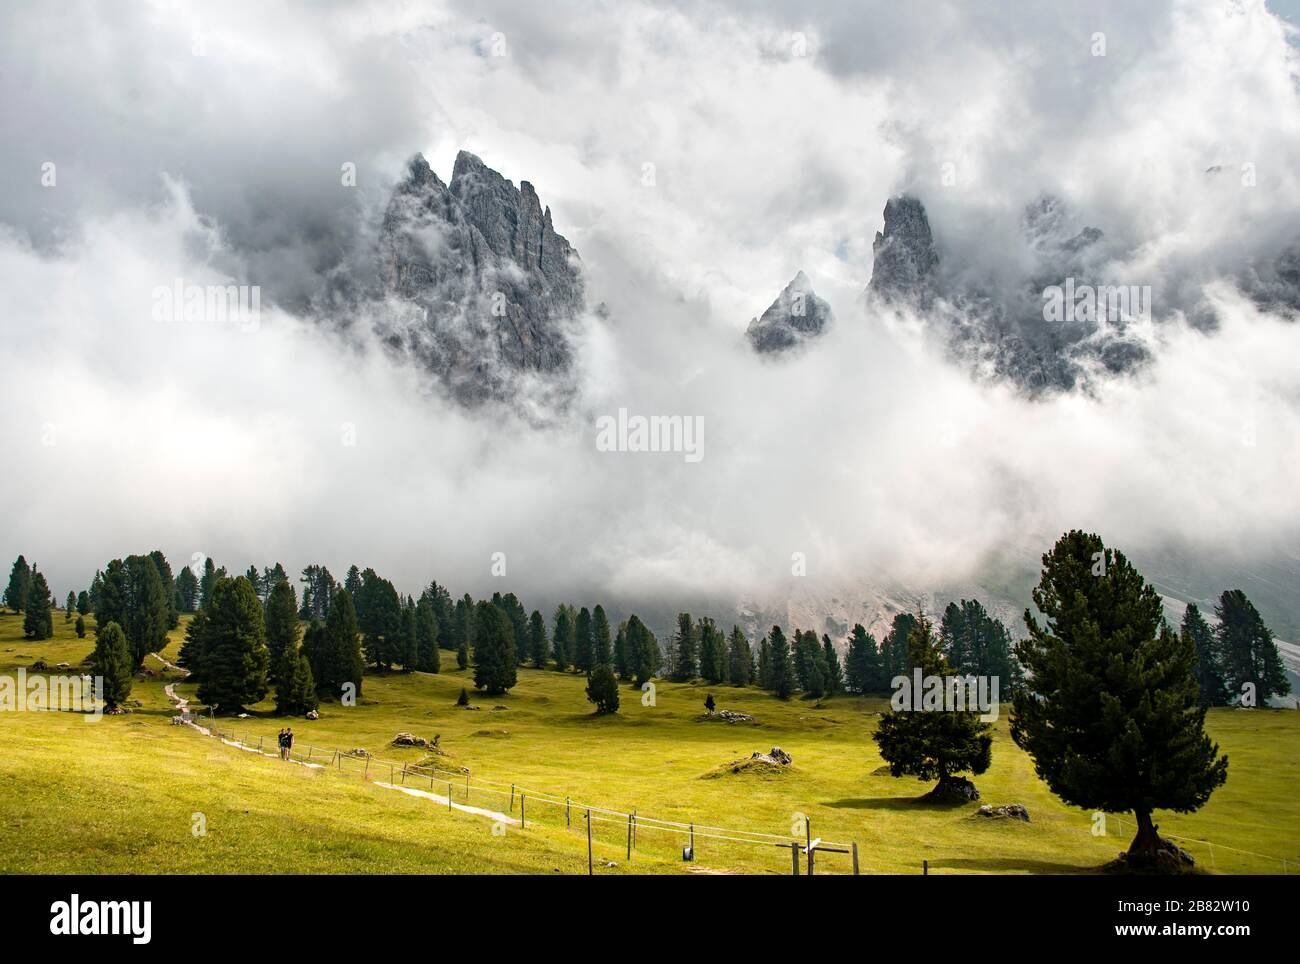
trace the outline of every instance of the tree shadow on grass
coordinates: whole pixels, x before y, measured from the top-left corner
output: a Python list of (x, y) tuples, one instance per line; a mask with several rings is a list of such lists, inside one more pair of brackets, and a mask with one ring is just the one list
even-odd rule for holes
[(990, 858), (928, 858), (931, 873), (944, 871), (969, 872), (977, 871), (997, 873), (1010, 873), (1019, 872), (1048, 875), (1096, 875), (1101, 873), (1100, 867), (1093, 865), (1070, 864), (1054, 861), (1030, 859), (1019, 857)]
[(821, 805), (837, 809), (887, 810), (897, 811), (927, 811), (950, 812), (968, 807), (970, 803), (958, 803), (938, 802), (928, 799), (923, 796), (911, 797), (847, 798), (833, 801), (824, 801)]

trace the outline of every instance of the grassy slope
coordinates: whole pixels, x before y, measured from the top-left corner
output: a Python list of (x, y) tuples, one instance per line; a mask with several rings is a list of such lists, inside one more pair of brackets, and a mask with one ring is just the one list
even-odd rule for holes
[[(300, 746), (366, 748), (382, 758), (414, 762), (424, 754), (387, 746), (396, 731), (442, 736), (442, 745), (478, 779), (513, 782), (590, 803), (665, 818), (788, 835), (797, 811), (810, 816), (814, 837), (859, 842), (863, 872), (916, 872), (924, 858), (935, 872), (1086, 872), (1111, 857), (1127, 840), (1092, 837), (1090, 815), (1060, 804), (1035, 777), (1030, 761), (1007, 738), (1005, 718), (998, 723), (992, 770), (976, 780), (987, 803), (1025, 803), (1034, 818), (1030, 824), (975, 817), (976, 805), (937, 809), (914, 801), (927, 787), (873, 772), (882, 764), (870, 737), (881, 702), (839, 697), (820, 707), (798, 700), (784, 704), (756, 691), (712, 688), (720, 706), (754, 714), (759, 726), (700, 722), (706, 686), (660, 683), (655, 708), (641, 705), (638, 692), (625, 688), (619, 716), (595, 720), (574, 675), (524, 669), (516, 689), (500, 699), (473, 696), (478, 712), (453, 707), (467, 673), (366, 678), (361, 706), (325, 705), (319, 721), (293, 720)], [(530, 804), (528, 829), (493, 837), (489, 821), (363, 784), (356, 776), (320, 773), (253, 757), (166, 723), (170, 712), (160, 679), (137, 683), (138, 711), (91, 726), (70, 715), (13, 714), (1, 722), (0, 870), (265, 872), (586, 871), (580, 820), (566, 832), (561, 813)], [(1300, 777), (1300, 713), (1214, 711), (1208, 727), (1231, 757), (1229, 782), (1197, 815), (1160, 814), (1162, 830), (1300, 862), (1300, 809), (1287, 789)], [(38, 658), (76, 663), (91, 649), (55, 614), (57, 639), (37, 644), (21, 640), (20, 619), (0, 615), (0, 672), (11, 673)], [(681, 838), (642, 827), (631, 868), (623, 857), (624, 827), (596, 824), (597, 855), (634, 871), (679, 871)], [(697, 838), (698, 869), (788, 872), (788, 853)], [(744, 776), (702, 777), (719, 764), (779, 744), (795, 756), (795, 772), (775, 777)], [(283, 724), (267, 703), (225, 727), (269, 741)], [(1281, 864), (1233, 854), (1218, 848), (1213, 862), (1221, 871), (1280, 872)], [(475, 790), (471, 804), (504, 810), (508, 798)], [(200, 840), (190, 836), (191, 813), (207, 813), (209, 834)], [(818, 866), (828, 873), (847, 869), (844, 858), (828, 857)], [(1211, 864), (1207, 848), (1190, 844), (1203, 866)], [(178, 632), (165, 654), (175, 658)]]

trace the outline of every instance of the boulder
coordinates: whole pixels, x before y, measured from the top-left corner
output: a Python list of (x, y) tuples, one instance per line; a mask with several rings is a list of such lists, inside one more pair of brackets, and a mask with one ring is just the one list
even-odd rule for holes
[(1186, 872), (1194, 868), (1195, 862), (1190, 854), (1169, 840), (1161, 837), (1159, 849), (1152, 855), (1123, 852), (1118, 854), (1116, 859), (1103, 866), (1103, 871), (1107, 873), (1169, 874), (1177, 874)]
[(706, 719), (714, 720), (729, 723), (744, 723), (753, 722), (754, 718), (750, 715), (734, 711), (724, 709), (707, 715)]
[(433, 745), (430, 741), (408, 732), (399, 732), (391, 742), (391, 745), (397, 747), (411, 747), (428, 748)]
[(319, 715), (318, 711), (314, 710), (309, 710), (305, 715), (306, 720), (319, 720)]
[(980, 799), (980, 795), (973, 782), (963, 776), (942, 781), (933, 789), (925, 795), (925, 799), (936, 802), (947, 803), (964, 803)]
[(1017, 804), (1002, 805), (995, 807), (984, 803), (977, 811), (979, 815), (992, 818), (1011, 818), (1030, 822), (1030, 817), (1028, 811), (1023, 805)]
[(361, 758), (367, 758), (371, 756), (369, 752), (363, 748), (358, 747), (345, 752), (343, 755), (348, 757)]
[(37, 659), (31, 667), (31, 671), (43, 672), (48, 670), (48, 666), (44, 660)]
[(788, 766), (792, 764), (792, 756), (779, 747), (772, 747), (769, 753), (764, 753), (757, 751), (751, 755), (751, 759), (782, 766)]

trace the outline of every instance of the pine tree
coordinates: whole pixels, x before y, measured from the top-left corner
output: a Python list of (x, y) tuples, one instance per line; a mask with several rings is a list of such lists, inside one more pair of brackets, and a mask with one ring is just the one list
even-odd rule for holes
[(1204, 733), (1205, 708), (1198, 706), (1194, 645), (1173, 633), (1164, 622), (1161, 597), (1117, 550), (1105, 549), (1099, 536), (1075, 530), (1065, 534), (1043, 558), (1043, 570), (1032, 600), (1046, 620), (1042, 626), (1027, 609), (1024, 617), (1031, 637), (1017, 644), (1016, 653), (1027, 672), (1027, 683), (1015, 697), (1011, 719), (1011, 736), (1034, 760), (1036, 772), (1064, 802), (1090, 810), (1134, 813), (1138, 830), (1129, 850), (1130, 860), (1154, 864), (1164, 847), (1151, 816), (1158, 808), (1190, 813), (1200, 807), (1227, 777), (1227, 759)]
[(612, 670), (607, 663), (596, 663), (589, 677), (586, 689), (587, 700), (596, 705), (596, 714), (601, 715), (618, 712), (620, 704), (620, 697), (617, 683)]
[(117, 622), (126, 635), (136, 669), (141, 666), (146, 655), (166, 647), (169, 616), (168, 592), (164, 587), (153, 559), (145, 555), (132, 555), (123, 560), (111, 560), (103, 574), (95, 612), (97, 625), (103, 626), (111, 622)]
[(295, 650), (284, 653), (282, 665), (277, 673), (279, 680), (276, 689), (277, 712), (281, 714), (299, 716), (317, 708), (319, 704), (316, 694), (316, 688), (309, 661), (302, 653)]
[(360, 571), (356, 565), (352, 565), (349, 569), (345, 578), (344, 587), (350, 594), (354, 596), (360, 591), (362, 584), (362, 577)]
[(421, 672), (436, 673), (440, 672), (440, 653), (438, 643), (438, 623), (435, 608), (431, 596), (427, 592), (421, 596), (416, 606), (415, 619), (416, 645), (416, 666)]
[(318, 692), (337, 696), (342, 693), (345, 685), (351, 684), (357, 697), (361, 697), (364, 669), (364, 661), (360, 645), (358, 622), (351, 594), (344, 588), (338, 587), (329, 608), (329, 614), (319, 632), (313, 639), (311, 648), (304, 639), (304, 650), (311, 650), (308, 655)]
[(769, 635), (765, 634), (760, 641), (757, 660), (757, 677), (760, 688), (766, 690), (772, 690), (772, 676), (771, 647)]
[(589, 674), (594, 662), (594, 645), (591, 615), (588, 608), (584, 607), (579, 610), (575, 622), (574, 639), (575, 643), (573, 657), (574, 666), (577, 671)]
[(76, 600), (75, 593), (70, 590), (67, 595), (64, 610), (64, 617), (65, 621), (71, 621), (76, 605)]
[(16, 613), (23, 612), (26, 607), (26, 602), (31, 582), (31, 570), (23, 555), (19, 554), (12, 567), (8, 584), (4, 594), (4, 603)]
[(84, 616), (90, 613), (91, 610), (88, 592), (85, 589), (78, 593), (76, 605), (78, 614)]
[(1023, 671), (1014, 656), (1011, 636), (1005, 625), (990, 615), (978, 600), (963, 600), (960, 604), (950, 603), (945, 610), (939, 633), (946, 657), (957, 674), (999, 679), (1000, 694), (1012, 695), (1023, 680)]
[(453, 638), (454, 628), (454, 604), (447, 589), (441, 586), (435, 581), (431, 581), (425, 590), (423, 596), (428, 598), (432, 605), (438, 628), (438, 646), (443, 649), (451, 650), (455, 649)]
[(103, 697), (108, 710), (113, 711), (119, 708), (129, 697), (133, 687), (133, 666), (125, 635), (117, 623), (108, 623), (98, 632), (94, 650), (91, 658), (94, 675), (103, 679)]
[(266, 696), (269, 654), (267, 650), (262, 606), (250, 582), (244, 576), (234, 579), (220, 578), (213, 590), (203, 627), (202, 658), (203, 677), (198, 690), (198, 700), (215, 708), (214, 712), (238, 712), (244, 707), (259, 702)]
[(361, 575), (361, 586), (352, 594), (362, 635), (362, 648), (367, 661), (385, 672), (390, 671), (396, 663), (402, 660), (406, 650), (406, 642), (402, 627), (402, 605), (399, 595), (391, 582), (378, 576), (372, 568), (367, 568)]
[[(968, 771), (976, 775), (986, 772), (991, 762), (991, 725), (980, 720), (977, 712), (921, 705), (922, 693), (910, 693), (910, 702), (900, 704), (897, 693), (889, 711), (882, 716), (873, 738), (893, 776), (912, 775), (923, 781), (939, 779), (933, 795), (946, 798), (961, 772)], [(929, 622), (923, 615), (916, 619), (908, 638), (908, 665), (919, 668), (925, 678), (950, 676), (952, 672)]]
[[(265, 603), (265, 632), (269, 656), (270, 682), (277, 685), (280, 681), (279, 673), (283, 670), (293, 671), (298, 649), (298, 609), (295, 589), (286, 581), (281, 581), (275, 585)], [(294, 654), (295, 660), (286, 660), (286, 654)]]
[(51, 593), (44, 576), (33, 564), (30, 571), (30, 581), (26, 595), (23, 626), (25, 639), (40, 640), (51, 638), (54, 632), (51, 611)]
[(767, 673), (768, 679), (767, 688), (780, 699), (787, 699), (791, 696), (794, 686), (794, 677), (789, 644), (780, 626), (773, 625), (768, 640), (768, 666)]
[(205, 557), (203, 571), (203, 575), (199, 581), (199, 607), (205, 606), (208, 601), (215, 586), (217, 579), (225, 575), (224, 568), (218, 571), (213, 560), (209, 557)]
[(712, 716), (716, 708), (716, 702), (712, 693), (711, 692), (706, 695), (704, 703), (707, 715)]
[(554, 615), (554, 627), (552, 635), (553, 657), (556, 671), (566, 671), (573, 657), (573, 652), (576, 647), (576, 629), (575, 625), (576, 615), (573, 611), (573, 607), (567, 604), (560, 604)]
[(416, 626), (416, 606), (414, 601), (409, 595), (401, 609), (399, 624), (400, 659), (404, 672), (410, 673), (416, 670), (419, 655), (419, 643)]
[(175, 582), (170, 564), (161, 550), (154, 550), (148, 554), (158, 572), (163, 589), (167, 610), (167, 620), (166, 625), (169, 630), (178, 628), (179, 622)]
[(1181, 636), (1190, 641), (1195, 650), (1197, 659), (1198, 704), (1205, 707), (1225, 705), (1228, 699), (1228, 688), (1224, 675), (1217, 637), (1194, 603), (1189, 603), (1185, 610), (1181, 626)]
[(75, 623), (75, 630), (76, 634), (79, 639), (84, 639), (86, 635), (86, 625), (84, 617), (79, 614)]
[[(1291, 690), (1273, 635), (1254, 606), (1241, 590), (1228, 590), (1223, 593), (1215, 610), (1219, 623), (1217, 636), (1219, 649), (1223, 656), (1230, 693), (1244, 705), (1263, 706), (1270, 695), (1285, 695)], [(1253, 703), (1240, 698), (1253, 691)]]
[(698, 676), (697, 657), (697, 636), (695, 626), (690, 613), (679, 613), (677, 617), (677, 632), (674, 639), (672, 678), (681, 681), (688, 681)]
[(809, 698), (820, 699), (827, 694), (827, 680), (829, 672), (825, 662), (824, 652), (816, 634), (811, 631), (806, 632), (796, 631), (793, 657), (796, 680), (799, 686)]
[(605, 611), (599, 603), (592, 612), (593, 665), (601, 665), (610, 666), (612, 657), (610, 625)]
[(199, 598), (199, 586), (198, 579), (190, 568), (187, 566), (182, 568), (176, 577), (175, 601), (178, 612), (193, 613), (197, 607)]
[(540, 611), (534, 610), (530, 617), (529, 624), (530, 653), (534, 668), (545, 669), (549, 658), (549, 641), (547, 637), (545, 620)]
[(707, 682), (714, 685), (722, 683), (726, 677), (726, 639), (711, 618), (705, 617), (699, 620), (696, 629), (696, 637), (698, 642), (699, 664), (699, 675)]
[(531, 631), (527, 612), (514, 593), (507, 593), (498, 600), (494, 595), (494, 602), (506, 615), (510, 621), (515, 635), (518, 665), (526, 664), (531, 654), (529, 645), (531, 640)]
[(614, 669), (619, 679), (626, 680), (631, 676), (629, 655), (627, 643), (626, 622), (622, 622), (619, 627), (614, 640), (613, 651)]
[(824, 653), (824, 663), (827, 669), (826, 679), (827, 695), (833, 695), (843, 691), (844, 685), (843, 668), (838, 654), (828, 635), (823, 634), (822, 640)]
[(476, 627), (474, 653), (474, 681), (476, 688), (483, 689), (487, 695), (501, 695), (517, 684), (517, 660), (513, 626), (504, 612), (490, 603), (480, 603), (476, 618)]
[(908, 641), (911, 631), (916, 625), (916, 617), (910, 613), (899, 613), (894, 618), (889, 635), (885, 637), (881, 647), (881, 657), (886, 685), (891, 685), (891, 681), (896, 677), (910, 674), (911, 668), (908, 664)]
[(662, 660), (662, 656), (657, 639), (651, 630), (637, 617), (629, 616), (626, 642), (629, 652), (630, 668), (635, 685), (640, 687), (653, 678), (658, 671)]
[(741, 687), (748, 686), (751, 681), (751, 668), (752, 658), (751, 649), (748, 639), (738, 625), (733, 625), (730, 640), (728, 667), (728, 679), (731, 685)]
[(328, 568), (314, 563), (303, 568), (299, 581), (303, 584), (301, 603), (300, 618), (306, 621), (315, 620), (324, 621), (327, 617), (336, 587), (336, 583)]
[(882, 692), (888, 688), (880, 655), (875, 638), (860, 624), (855, 624), (850, 637), (849, 647), (845, 662), (845, 676), (846, 686), (849, 692), (858, 694)]

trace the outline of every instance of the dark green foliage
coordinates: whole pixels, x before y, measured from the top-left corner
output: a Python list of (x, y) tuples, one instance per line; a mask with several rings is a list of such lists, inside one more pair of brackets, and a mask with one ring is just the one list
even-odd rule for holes
[(294, 670), (293, 660), (286, 660), (286, 654), (292, 654), (295, 658), (298, 651), (298, 609), (295, 589), (286, 581), (281, 581), (275, 585), (265, 603), (265, 633), (269, 655), (270, 679), (272, 683), (278, 683), (280, 670)]
[(89, 614), (91, 610), (89, 594), (86, 590), (82, 590), (78, 595), (76, 604), (77, 612), (83, 616)]
[(485, 601), (479, 604), (476, 614), (474, 657), (474, 681), (476, 688), (483, 689), (487, 695), (501, 695), (517, 683), (517, 660), (514, 630), (509, 617), (499, 608)]
[(728, 680), (732, 686), (748, 686), (751, 681), (752, 655), (749, 641), (739, 626), (734, 625), (731, 633), (728, 660)]
[(26, 595), (23, 626), (25, 639), (40, 640), (51, 638), (54, 632), (51, 610), (51, 593), (44, 576), (33, 564), (30, 573), (30, 581)]
[(629, 666), (635, 685), (641, 686), (653, 678), (660, 668), (662, 657), (657, 639), (651, 630), (634, 614), (628, 618), (626, 634), (626, 645), (628, 650)]
[(1161, 844), (1150, 817), (1157, 808), (1189, 813), (1201, 807), (1227, 776), (1227, 760), (1204, 732), (1205, 707), (1199, 706), (1194, 643), (1173, 633), (1164, 622), (1161, 597), (1117, 550), (1105, 549), (1099, 536), (1075, 530), (1065, 534), (1043, 558), (1043, 571), (1032, 599), (1046, 621), (1041, 625), (1027, 609), (1024, 617), (1031, 637), (1016, 644), (1016, 653), (1027, 672), (1026, 686), (1015, 696), (1011, 718), (1011, 737), (1033, 758), (1036, 770), (1051, 790), (1072, 806), (1108, 812), (1134, 811), (1138, 829), (1129, 853), (1153, 858)]
[(772, 690), (771, 649), (769, 635), (765, 634), (760, 641), (756, 663), (757, 677), (760, 688), (767, 690)]
[(8, 583), (4, 595), (4, 604), (17, 613), (25, 610), (28, 593), (31, 581), (31, 570), (23, 555), (19, 555), (12, 566)]
[(822, 640), (825, 665), (827, 669), (827, 694), (831, 695), (842, 692), (844, 688), (843, 668), (838, 654), (828, 635), (823, 634)]
[(346, 684), (352, 684), (358, 698), (361, 694), (364, 663), (359, 640), (359, 631), (351, 594), (339, 586), (329, 606), (329, 614), (324, 623), (314, 621), (305, 634), (302, 647), (303, 654), (308, 658), (318, 693), (339, 696)]
[(187, 566), (181, 569), (175, 580), (175, 604), (178, 612), (193, 613), (197, 607), (199, 602), (199, 581), (191, 569)]
[(671, 669), (672, 678), (681, 681), (688, 681), (698, 676), (697, 651), (697, 631), (690, 613), (680, 613), (677, 617), (677, 631), (673, 641)]
[(467, 594), (455, 602), (453, 613), (453, 642), (457, 655), (459, 668), (463, 669), (468, 666), (470, 651), (473, 645), (475, 629), (474, 624), (474, 604), (472, 598)]
[(593, 669), (588, 680), (586, 691), (587, 700), (596, 705), (596, 714), (600, 715), (618, 712), (620, 704), (620, 697), (617, 683), (612, 670), (608, 663), (597, 663)]
[(352, 594), (362, 637), (362, 648), (368, 662), (386, 672), (403, 659), (406, 649), (402, 628), (402, 605), (399, 595), (391, 582), (378, 576), (372, 568), (368, 568), (361, 574), (361, 586)]
[(716, 702), (712, 693), (708, 693), (704, 702), (707, 714), (712, 715), (716, 708)]
[(534, 668), (545, 669), (549, 658), (549, 641), (547, 637), (545, 620), (540, 611), (534, 610), (530, 617), (529, 625), (530, 653)]
[(438, 629), (438, 646), (443, 649), (451, 650), (455, 648), (453, 640), (454, 626), (454, 605), (447, 589), (441, 586), (435, 581), (431, 581), (422, 594), (422, 598), (427, 598), (433, 607)]
[(269, 655), (267, 648), (262, 606), (248, 579), (241, 577), (219, 579), (205, 608), (200, 645), (202, 676), (198, 691), (198, 700), (215, 708), (214, 712), (237, 712), (244, 707), (259, 702), (266, 696)]
[(895, 616), (890, 632), (881, 643), (881, 658), (886, 686), (891, 685), (890, 681), (897, 676), (910, 674), (911, 668), (908, 664), (908, 641), (911, 631), (916, 625), (916, 617), (910, 613), (900, 613)]
[(858, 694), (884, 692), (889, 688), (889, 682), (885, 675), (883, 664), (875, 638), (860, 624), (855, 624), (850, 637), (849, 646), (845, 661), (845, 683), (847, 691)]
[(793, 654), (795, 677), (798, 686), (809, 698), (819, 699), (827, 694), (829, 670), (826, 664), (824, 652), (816, 633), (811, 631), (806, 632), (796, 631)]
[(169, 630), (179, 627), (179, 622), (175, 582), (170, 564), (161, 550), (154, 550), (148, 554), (157, 569), (163, 589), (167, 608), (167, 620), (166, 625)]
[(416, 668), (422, 672), (435, 673), (440, 672), (440, 656), (438, 644), (438, 636), (439, 626), (433, 601), (427, 590), (416, 605), (415, 616), (416, 651)]
[(593, 665), (611, 665), (612, 653), (611, 633), (609, 621), (605, 611), (601, 605), (597, 605), (593, 610), (592, 617)]
[[(893, 776), (913, 775), (922, 780), (938, 780), (941, 786), (966, 770), (977, 775), (984, 773), (991, 763), (992, 727), (979, 719), (978, 712), (920, 708), (921, 693), (912, 692), (910, 704), (900, 705), (896, 698), (890, 711), (881, 716), (874, 739)], [(920, 669), (924, 677), (945, 677), (953, 674), (929, 622), (923, 615), (914, 621), (908, 640), (908, 664)]]
[(147, 653), (158, 651), (165, 647), (170, 616), (168, 601), (171, 592), (165, 588), (153, 558), (145, 555), (132, 555), (123, 560), (114, 560), (108, 564), (103, 576), (96, 613), (97, 625), (102, 626), (116, 621), (126, 634), (135, 667), (140, 668)]
[(781, 699), (788, 699), (794, 690), (794, 675), (789, 644), (780, 626), (773, 626), (768, 638), (767, 663), (767, 683), (765, 688)]
[(571, 663), (576, 645), (576, 613), (570, 604), (562, 604), (555, 610), (552, 637), (552, 654), (556, 671), (564, 672)]
[(301, 602), (300, 618), (307, 621), (316, 620), (323, 621), (327, 618), (330, 606), (335, 590), (335, 581), (328, 568), (320, 565), (310, 564), (301, 571), (300, 582), (303, 586)]
[(199, 604), (200, 608), (207, 603), (215, 586), (217, 579), (224, 578), (227, 574), (224, 566), (218, 570), (212, 558), (208, 557), (204, 559), (203, 575), (199, 581)]
[(75, 610), (76, 604), (76, 597), (74, 592), (70, 590), (65, 601), (64, 612), (65, 621), (70, 621)]
[(592, 667), (594, 658), (594, 644), (593, 640), (591, 615), (587, 607), (582, 607), (575, 618), (573, 661), (576, 671), (589, 673)]
[(79, 614), (75, 623), (75, 631), (78, 638), (85, 638), (86, 632), (86, 625), (84, 617)]
[(615, 637), (613, 648), (613, 661), (615, 672), (620, 679), (626, 680), (631, 677), (631, 664), (628, 651), (626, 629), (626, 621), (620, 625)]
[(464, 707), (469, 705), (469, 695), (467, 689), (462, 686), (456, 702), (457, 707)]
[(308, 659), (296, 649), (285, 654), (282, 664), (277, 674), (279, 681), (276, 688), (276, 705), (278, 714), (303, 715), (318, 707), (315, 683)]
[(409, 595), (401, 610), (399, 634), (400, 646), (400, 661), (405, 672), (413, 672), (416, 668), (419, 656), (419, 644), (416, 626), (416, 604)]
[(1248, 683), (1254, 690), (1254, 706), (1264, 706), (1270, 695), (1286, 695), (1290, 689), (1273, 635), (1254, 606), (1241, 590), (1228, 590), (1223, 593), (1215, 610), (1219, 623), (1217, 637), (1219, 650), (1222, 655), (1230, 696), (1240, 701)]
[(723, 682), (727, 674), (727, 644), (725, 638), (714, 622), (712, 618), (704, 617), (699, 620), (696, 629), (696, 635), (698, 643), (698, 674), (708, 683), (716, 685)]
[(1198, 703), (1204, 707), (1225, 705), (1228, 701), (1229, 693), (1223, 670), (1223, 661), (1217, 637), (1195, 604), (1187, 604), (1181, 626), (1181, 635), (1193, 645), (1197, 659)]
[(133, 686), (133, 665), (126, 638), (120, 626), (115, 623), (108, 623), (97, 634), (95, 646), (91, 659), (94, 675), (103, 679), (103, 697), (108, 709), (116, 709), (129, 697)]
[(1001, 696), (1012, 696), (1023, 680), (1023, 670), (1015, 659), (1011, 637), (1005, 625), (990, 615), (978, 600), (962, 600), (960, 604), (951, 603), (946, 607), (939, 632), (942, 647), (949, 662), (955, 672), (962, 675), (974, 675), (998, 679)]
[(352, 565), (347, 572), (344, 583), (344, 587), (351, 595), (355, 596), (360, 590), (362, 585), (362, 577), (357, 565)]

